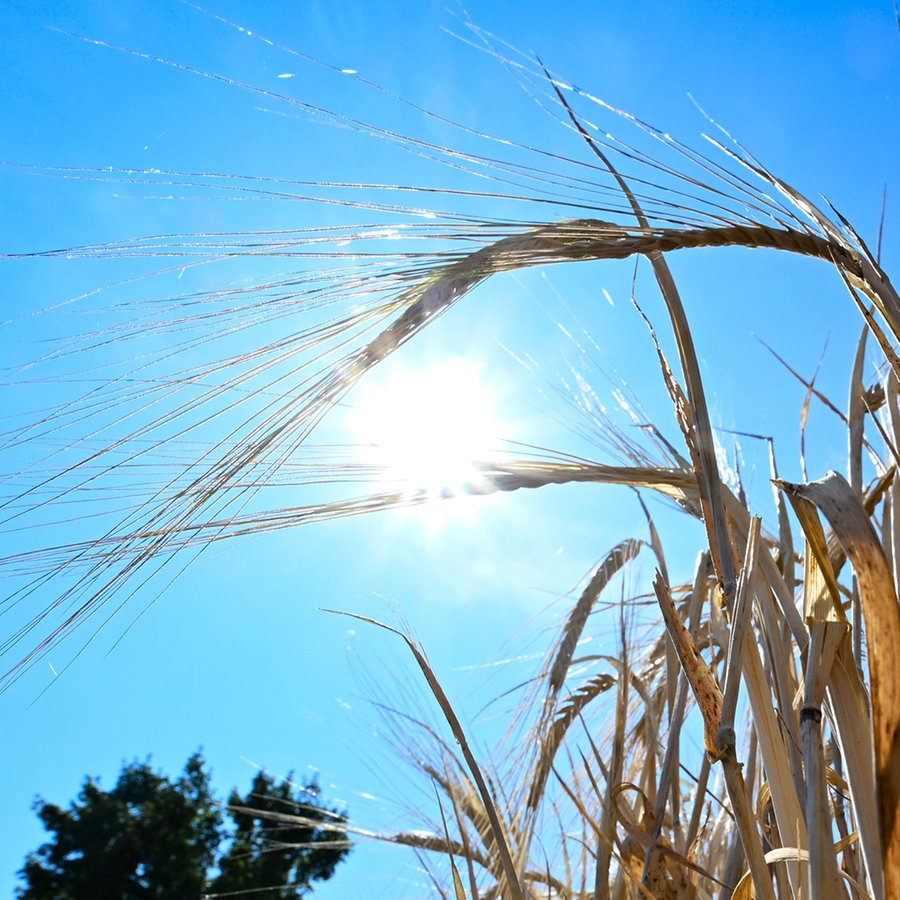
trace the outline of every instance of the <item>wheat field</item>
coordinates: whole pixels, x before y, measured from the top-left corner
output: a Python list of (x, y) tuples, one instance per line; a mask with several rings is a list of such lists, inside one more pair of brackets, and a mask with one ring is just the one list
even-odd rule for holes
[[(410, 182), (292, 182), (151, 169), (17, 171), (141, 191), (234, 196), (270, 193), (323, 210), (320, 225), (264, 231), (178, 230), (4, 254), (4, 265), (51, 264), (74, 285), (42, 321), (71, 313), (82, 326), (55, 343), (15, 345), (5, 379), (16, 404), (3, 432), (4, 581), (3, 690), (45, 690), (35, 674), (61, 660), (78, 663), (105, 628), (125, 638), (196, 558), (235, 556), (248, 538), (312, 535), (350, 519), (376, 542), (386, 517), (446, 504), (501, 506), (511, 495), (584, 497), (600, 485), (628, 498), (639, 527), (617, 530), (615, 503), (606, 515), (614, 540), (593, 550), (597, 560), (574, 592), (559, 584), (554, 617), (542, 621), (536, 652), (515, 663), (522, 676), (483, 739), (413, 630), (343, 603), (339, 590), (319, 602), (342, 627), (397, 643), (417, 675), (419, 698), (404, 709), (404, 684), (382, 690), (382, 729), (396, 758), (427, 791), (423, 821), (354, 827), (359, 840), (415, 852), (423, 892), (457, 899), (900, 897), (900, 630), (897, 448), (900, 444), (900, 297), (882, 265), (885, 216), (874, 234), (858, 232), (834, 205), (794, 188), (710, 120), (707, 141), (683, 141), (577, 87), (541, 61), (464, 22), (466, 37), (550, 116), (567, 143), (566, 155), (477, 133), (482, 151), (437, 142), (293, 96), (289, 112), (411, 158)], [(485, 328), (480, 306), (517, 284), (536, 291), (574, 268), (596, 278), (608, 265), (624, 273), (627, 313), (641, 337), (632, 352), (656, 399), (597, 362), (603, 338), (588, 319), (604, 282), (574, 318), (582, 332), (554, 320), (590, 373), (573, 366), (541, 391), (577, 450), (526, 432), (472, 452), (463, 470), (421, 482), (360, 444), (334, 442), (334, 423), (390, 365), (422, 346), (441, 354), (444, 323)], [(835, 286), (855, 349), (841, 372), (846, 395), (829, 397), (789, 353), (764, 352), (782, 405), (791, 405), (798, 432), (784, 439), (721, 426), (723, 393), (705, 362), (713, 313), (694, 304), (683, 283), (716, 276), (714, 258), (744, 253), (763, 261), (800, 258), (797, 274)], [(151, 53), (92, 39), (92, 46), (184, 79), (217, 80), (267, 106), (285, 96)], [(513, 320), (496, 339), (521, 376), (534, 374), (524, 329)], [(740, 468), (742, 446), (762, 447), (763, 470), (748, 484)], [(108, 261), (117, 267), (110, 287), (96, 292), (91, 265)], [(202, 267), (210, 259), (230, 266), (228, 279), (211, 286)], [(422, 163), (449, 171), (448, 182), (417, 182)], [(808, 421), (828, 417), (827, 447)], [(697, 535), (700, 545), (685, 559), (683, 534)], [(799, 439), (799, 467), (781, 445)], [(28, 317), (8, 317), (32, 339)], [(443, 121), (436, 110), (421, 115), (426, 126)], [(430, 578), (428, 592), (454, 590)]]

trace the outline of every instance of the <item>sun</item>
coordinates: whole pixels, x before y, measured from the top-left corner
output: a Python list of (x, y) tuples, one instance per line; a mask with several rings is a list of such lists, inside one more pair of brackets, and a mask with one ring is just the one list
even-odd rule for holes
[(476, 463), (488, 459), (498, 459), (503, 442), (511, 436), (496, 415), (497, 397), (487, 388), (480, 363), (455, 357), (417, 370), (403, 368), (395, 370), (386, 382), (371, 385), (363, 384), (348, 411), (347, 425), (363, 448), (367, 460), (382, 468), (382, 481), (401, 484), (412, 494), (425, 494), (436, 498), (464, 495), (478, 489), (483, 480)]

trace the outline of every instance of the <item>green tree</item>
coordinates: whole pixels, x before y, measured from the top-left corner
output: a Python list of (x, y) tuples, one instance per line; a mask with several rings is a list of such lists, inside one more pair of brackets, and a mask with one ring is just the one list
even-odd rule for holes
[[(175, 782), (140, 762), (124, 767), (113, 790), (105, 792), (95, 780), (88, 778), (75, 801), (66, 810), (40, 799), (34, 809), (53, 838), (29, 856), (19, 874), (26, 885), (16, 890), (19, 900), (93, 900), (97, 898), (195, 900), (206, 894), (230, 891), (253, 891), (253, 897), (296, 898), (311, 890), (309, 882), (330, 878), (340, 860), (349, 852), (342, 814), (318, 807), (315, 781), (295, 790), (288, 779), (278, 784), (263, 772), (256, 776), (247, 797), (231, 794), (233, 828), (223, 825), (222, 805), (214, 798), (201, 754), (191, 756), (182, 775)], [(285, 823), (284, 814), (304, 817), (304, 823)], [(266, 817), (271, 813), (283, 817), (278, 822)]]
[(200, 754), (190, 757), (183, 775), (174, 783), (145, 764), (126, 765), (112, 791), (104, 791), (95, 780), (87, 779), (76, 801), (67, 810), (41, 800), (35, 806), (39, 818), (54, 838), (29, 856), (20, 874), (27, 886), (17, 892), (22, 900), (90, 900), (101, 897), (141, 900), (148, 898), (198, 898), (203, 891), (208, 870), (215, 862), (217, 849), (223, 837), (221, 812), (211, 795), (209, 777)]
[(278, 784), (263, 771), (255, 777), (250, 793), (242, 798), (235, 790), (229, 799), (235, 829), (233, 841), (219, 864), (220, 873), (209, 888), (211, 894), (253, 890), (253, 897), (283, 900), (300, 897), (311, 890), (310, 881), (329, 879), (340, 861), (349, 851), (345, 833), (333, 830), (345, 821), (345, 816), (320, 806), (318, 802), (319, 787), (314, 780), (296, 789), (289, 777)]

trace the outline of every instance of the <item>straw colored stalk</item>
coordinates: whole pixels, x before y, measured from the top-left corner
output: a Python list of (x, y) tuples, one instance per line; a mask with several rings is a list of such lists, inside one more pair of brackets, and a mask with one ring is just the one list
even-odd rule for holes
[(459, 745), (469, 771), (476, 785), (490, 829), (490, 847), (500, 861), (502, 877), (500, 881), (501, 890), (512, 900), (525, 900), (526, 895), (510, 850), (506, 830), (502, 821), (492, 792), (470, 747), (467, 736), (444, 690), (421, 649), (410, 638), (393, 628), (368, 617), (355, 615), (351, 617), (383, 628), (401, 637), (412, 653), (451, 728), (454, 737)]
[(875, 764), (884, 866), (885, 890), (888, 897), (900, 895), (900, 658), (896, 652), (900, 642), (900, 607), (892, 575), (879, 540), (864, 508), (847, 482), (833, 471), (823, 480), (805, 485), (782, 484), (788, 493), (810, 501), (822, 510), (851, 561), (858, 581), (865, 618), (869, 656), (869, 683), (872, 695), (872, 713), (875, 742)]
[(382, 359), (404, 343), (429, 320), (444, 311), (478, 283), (493, 274), (538, 265), (570, 261), (608, 260), (697, 248), (739, 246), (755, 249), (775, 249), (818, 258), (833, 264), (879, 309), (894, 336), (900, 334), (900, 299), (888, 280), (867, 257), (848, 242), (788, 228), (781, 229), (764, 225), (739, 225), (693, 229), (633, 229), (594, 219), (581, 219), (542, 225), (500, 240), (441, 269), (424, 289), (415, 289), (420, 294), (403, 314), (366, 347), (356, 359), (356, 365), (363, 369)]

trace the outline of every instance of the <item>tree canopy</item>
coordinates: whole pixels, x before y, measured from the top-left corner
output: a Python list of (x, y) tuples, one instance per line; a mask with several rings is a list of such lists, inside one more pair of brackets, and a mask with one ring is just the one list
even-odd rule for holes
[(310, 887), (311, 880), (328, 880), (347, 851), (346, 835), (329, 828), (344, 819), (318, 805), (318, 786), (313, 782), (296, 791), (288, 779), (278, 783), (263, 771), (256, 775), (251, 789), (244, 798), (234, 790), (229, 799), (230, 814), (235, 824), (233, 839), (228, 852), (219, 862), (220, 875), (213, 881), (210, 892), (214, 894), (253, 890), (273, 886), (281, 886), (278, 892), (262, 895), (283, 898), (301, 897)]
[(203, 758), (198, 752), (188, 760), (183, 774), (174, 782), (145, 763), (125, 765), (113, 789), (106, 792), (95, 779), (87, 778), (76, 800), (65, 809), (40, 799), (34, 808), (52, 838), (29, 856), (19, 874), (26, 885), (16, 891), (20, 900), (91, 900), (98, 898), (192, 900), (221, 893), (252, 892), (252, 897), (270, 900), (301, 897), (312, 890), (312, 881), (329, 879), (349, 851), (344, 814), (322, 806), (316, 781), (295, 785), (289, 776), (280, 782), (260, 771), (245, 797), (232, 790), (227, 809), (231, 823), (226, 825), (222, 804), (214, 798)]

